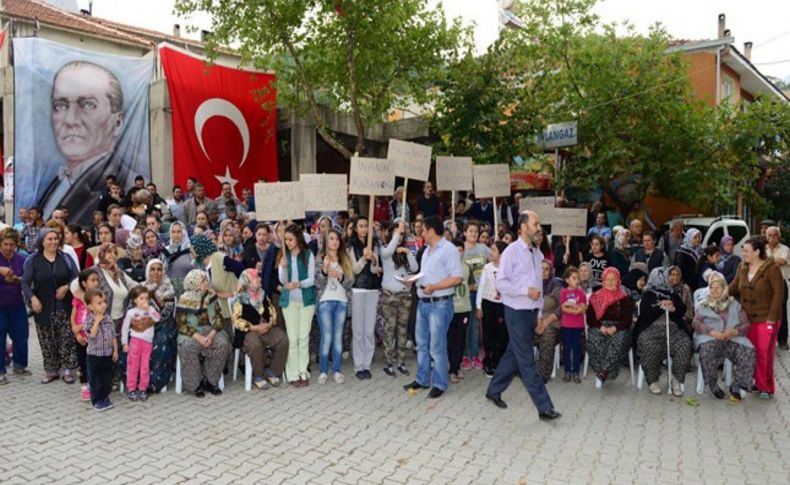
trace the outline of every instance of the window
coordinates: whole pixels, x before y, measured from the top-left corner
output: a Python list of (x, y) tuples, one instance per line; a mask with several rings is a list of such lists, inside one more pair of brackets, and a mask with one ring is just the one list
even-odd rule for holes
[(724, 77), (723, 81), (722, 90), (722, 97), (721, 101), (727, 101), (731, 104), (735, 104), (737, 102), (737, 98), (735, 95), (735, 85), (734, 80), (728, 77)]
[(713, 230), (708, 239), (707, 245), (714, 245), (718, 246), (721, 240), (724, 235), (724, 227), (719, 227)]
[(738, 244), (742, 240), (748, 236), (748, 230), (746, 227), (739, 225), (731, 225), (727, 227), (729, 235), (733, 237), (735, 244)]

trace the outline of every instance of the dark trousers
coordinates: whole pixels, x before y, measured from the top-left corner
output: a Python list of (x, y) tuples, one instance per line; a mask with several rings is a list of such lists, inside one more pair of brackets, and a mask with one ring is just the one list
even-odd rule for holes
[(448, 344), (449, 374), (457, 374), (460, 369), (463, 354), (468, 323), (470, 312), (464, 312), (462, 313), (454, 313), (453, 318), (448, 329), (447, 344)]
[(582, 357), (582, 339), (584, 332), (584, 328), (561, 328), (564, 354), (564, 364), (565, 372), (571, 374), (579, 374)]
[(788, 315), (787, 311), (788, 291), (787, 282), (784, 282), (784, 297), (782, 301), (782, 319), (778, 335), (778, 343), (781, 345), (788, 345)]
[(114, 366), (111, 356), (99, 356), (87, 355), (87, 361), (91, 401), (94, 405), (108, 398), (111, 391), (114, 372)]
[(87, 358), (87, 345), (83, 346), (78, 342), (76, 342), (76, 353), (79, 370), (80, 371), (79, 382), (82, 384), (86, 384), (88, 381)]
[(489, 385), (486, 395), (490, 397), (499, 397), (508, 387), (516, 373), (520, 374), (522, 382), (530, 396), (539, 413), (548, 412), (554, 408), (542, 378), (538, 374), (534, 360), (533, 339), (537, 321), (538, 310), (517, 310), (505, 305), (505, 320), (509, 337), (509, 341), (505, 352)]
[(483, 299), (482, 302), (482, 338), (485, 354), (483, 362), (485, 368), (493, 370), (497, 368), (502, 357), (507, 347), (508, 341), (508, 334), (504, 316), (504, 304), (493, 302)]

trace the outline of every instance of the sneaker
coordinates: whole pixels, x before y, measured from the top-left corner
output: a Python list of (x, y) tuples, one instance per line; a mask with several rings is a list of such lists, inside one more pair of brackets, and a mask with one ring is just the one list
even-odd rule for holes
[(129, 391), (127, 394), (128, 399), (131, 401), (138, 401), (139, 399), (138, 393), (135, 391)]
[(571, 380), (571, 374), (566, 372), (563, 377), (563, 382), (570, 382)]
[(14, 368), (12, 372), (16, 376), (28, 376), (32, 375), (32, 372), (25, 368)]
[(648, 386), (650, 392), (655, 395), (660, 395), (662, 392), (660, 387), (658, 383), (656, 382), (657, 383), (653, 383)]
[(459, 369), (457, 373), (456, 374), (459, 379), (463, 380), (465, 377), (464, 373)]
[(574, 374), (572, 378), (573, 382), (579, 384), (581, 384), (582, 380), (579, 374)]
[(472, 361), (472, 364), (475, 369), (480, 370), (484, 367), (483, 366), (482, 361), (478, 358), (480, 357), (475, 356)]
[(409, 375), (409, 372), (407, 368), (405, 363), (401, 363), (397, 368), (397, 369), (402, 375), (407, 376)]
[(392, 365), (387, 365), (383, 370), (385, 374), (391, 377), (396, 377), (396, 373)]
[(339, 384), (343, 384), (345, 380), (345, 378), (343, 374), (341, 373), (334, 373), (334, 376), (333, 376), (335, 383)]
[(364, 370), (360, 370), (355, 373), (355, 377), (359, 380), (365, 380), (366, 378), (365, 372)]
[(82, 386), (80, 394), (80, 397), (81, 401), (90, 401), (91, 399), (90, 394), (90, 390), (87, 385), (86, 386)]
[(461, 366), (464, 370), (468, 370), (472, 368), (472, 360), (471, 360), (467, 357), (463, 357)]
[(450, 383), (456, 384), (460, 382), (460, 381), (455, 373), (450, 373), (449, 375), (449, 379)]
[(767, 400), (772, 398), (772, 395), (769, 393), (765, 391), (759, 391), (757, 395), (758, 398), (760, 399)]
[(9, 383), (8, 379), (7, 379), (5, 374), (3, 373), (4, 374), (0, 374), (0, 385), (4, 385)]
[(683, 387), (682, 385), (677, 379), (673, 378), (671, 384), (671, 390), (672, 394), (676, 397), (682, 397), (683, 395)]
[(138, 391), (138, 399), (143, 402), (147, 401), (148, 397), (148, 396), (147, 392), (143, 391)]
[(114, 405), (110, 399), (108, 398), (107, 397), (104, 401), (106, 410), (107, 409), (111, 409), (115, 406)]
[(328, 377), (326, 373), (320, 373), (320, 375), (318, 377), (318, 382), (321, 386), (322, 385), (326, 384)]
[(269, 389), (270, 385), (269, 381), (264, 378), (258, 377), (257, 376), (254, 380), (254, 385), (259, 389), (264, 390)]
[(100, 412), (105, 411), (109, 409), (111, 409), (111, 404), (109, 405), (107, 404), (107, 400), (103, 400), (93, 405), (94, 412), (95, 411)]
[(484, 371), (485, 376), (490, 379), (493, 378), (494, 374), (495, 374), (495, 370), (489, 367), (490, 368), (485, 368)]

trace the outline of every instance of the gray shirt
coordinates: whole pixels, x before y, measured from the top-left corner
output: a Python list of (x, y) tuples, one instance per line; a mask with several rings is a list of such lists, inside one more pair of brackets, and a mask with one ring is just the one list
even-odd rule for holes
[(461, 260), (455, 246), (443, 238), (440, 238), (433, 248), (429, 244), (423, 253), (421, 263), (421, 272), (424, 276), (419, 280), (417, 293), (420, 298), (450, 296), (454, 294), (454, 288), (452, 287), (435, 291), (430, 295), (424, 294), (422, 288), (429, 285), (438, 283), (449, 277), (453, 277), (462, 278)]
[(412, 272), (417, 271), (418, 267), (416, 259), (410, 250), (407, 254), (407, 260), (408, 264), (404, 267), (396, 268), (393, 258), (401, 238), (401, 234), (397, 231), (393, 236), (389, 244), (381, 249), (381, 257), (383, 273), (382, 284), (383, 289), (393, 292), (398, 292), (407, 291), (407, 287), (400, 281), (394, 278), (396, 276), (402, 277)]

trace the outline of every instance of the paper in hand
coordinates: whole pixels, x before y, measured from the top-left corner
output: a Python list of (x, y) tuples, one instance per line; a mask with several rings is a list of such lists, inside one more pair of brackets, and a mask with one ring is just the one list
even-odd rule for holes
[(394, 276), (395, 279), (405, 284), (412, 284), (421, 278), (422, 278), (423, 274), (421, 273), (416, 273), (418, 274), (407, 275), (403, 277), (398, 276)]

